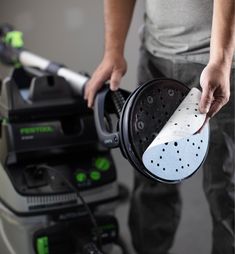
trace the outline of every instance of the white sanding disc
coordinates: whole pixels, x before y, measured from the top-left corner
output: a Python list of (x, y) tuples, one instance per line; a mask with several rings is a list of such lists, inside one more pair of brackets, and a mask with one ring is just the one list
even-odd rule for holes
[(201, 165), (206, 155), (209, 141), (209, 125), (207, 124), (204, 126), (200, 133), (197, 133), (200, 128), (205, 124), (206, 114), (201, 114), (199, 110), (199, 105), (201, 93), (197, 88), (193, 88), (188, 94), (162, 129), (160, 132), (143, 154), (142, 159), (145, 166), (150, 172), (163, 180), (170, 181), (179, 181), (188, 177), (194, 173)]

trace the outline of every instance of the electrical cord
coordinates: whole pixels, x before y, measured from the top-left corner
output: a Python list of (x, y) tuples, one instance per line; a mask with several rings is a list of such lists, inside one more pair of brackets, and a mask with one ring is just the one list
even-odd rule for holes
[[(37, 166), (36, 165), (36, 170), (40, 170), (44, 169), (50, 171), (54, 173), (62, 179), (66, 183), (68, 187), (76, 193), (86, 211), (94, 227), (96, 236), (98, 240), (98, 246), (102, 251), (102, 241), (100, 232), (98, 224), (95, 217), (90, 208), (82, 196), (80, 192), (64, 175), (54, 168), (44, 164), (42, 164)], [(96, 253), (99, 254), (105, 254), (99, 251), (99, 252)], [(95, 254), (95, 252), (93, 252), (94, 254)]]

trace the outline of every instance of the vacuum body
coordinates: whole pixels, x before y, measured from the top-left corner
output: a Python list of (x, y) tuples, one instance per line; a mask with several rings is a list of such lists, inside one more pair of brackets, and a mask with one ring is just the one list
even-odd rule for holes
[[(99, 144), (95, 128), (93, 114), (87, 107), (82, 98), (73, 92), (66, 80), (62, 77), (54, 76), (33, 69), (16, 68), (10, 76), (1, 83), (0, 102), (1, 130), (0, 135), (0, 253), (9, 254), (43, 254), (47, 253), (54, 254), (76, 253), (83, 253), (83, 248), (87, 242), (97, 242), (97, 237), (94, 233), (94, 228), (80, 199), (64, 180), (65, 177), (76, 187), (96, 217), (98, 225), (102, 230), (103, 243), (112, 243), (117, 237), (118, 227), (117, 222), (113, 214), (119, 193), (116, 178), (116, 168), (109, 150)], [(43, 169), (44, 165), (53, 168), (52, 171)]]

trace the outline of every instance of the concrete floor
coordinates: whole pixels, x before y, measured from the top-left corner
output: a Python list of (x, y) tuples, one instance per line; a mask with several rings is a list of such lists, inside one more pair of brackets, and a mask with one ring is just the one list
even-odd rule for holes
[[(181, 189), (183, 201), (183, 205), (181, 221), (177, 232), (174, 244), (171, 251), (172, 254), (209, 254), (211, 249), (211, 232), (212, 228), (208, 205), (205, 198), (202, 188), (202, 177), (203, 169), (201, 169), (192, 177), (184, 181)], [(115, 161), (118, 166), (118, 174), (119, 182), (124, 183), (131, 191), (133, 184), (133, 169), (130, 165), (121, 155), (119, 150), (115, 150), (113, 153)], [(130, 254), (136, 254), (131, 244), (131, 240), (127, 222), (129, 207), (129, 202), (127, 202), (119, 206), (116, 211), (116, 214), (119, 221), (121, 234), (128, 246)]]

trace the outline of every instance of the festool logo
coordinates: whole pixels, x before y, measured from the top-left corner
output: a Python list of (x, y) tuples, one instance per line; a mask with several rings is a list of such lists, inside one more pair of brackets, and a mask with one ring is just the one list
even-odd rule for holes
[(50, 133), (54, 132), (54, 128), (50, 126), (38, 126), (34, 127), (28, 127), (20, 128), (20, 131), (21, 135), (30, 135), (35, 134), (46, 133)]

